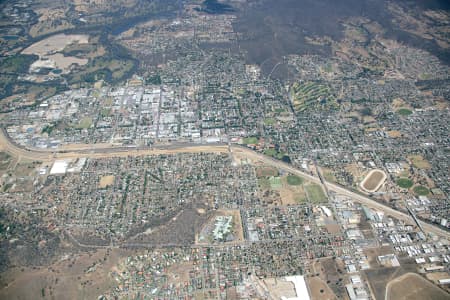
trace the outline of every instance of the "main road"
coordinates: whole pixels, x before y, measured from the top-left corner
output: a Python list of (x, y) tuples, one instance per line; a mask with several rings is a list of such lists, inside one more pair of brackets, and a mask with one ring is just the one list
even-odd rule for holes
[[(228, 153), (230, 152), (241, 155), (254, 161), (259, 161), (307, 179), (312, 182), (321, 184), (320, 178), (313, 176), (298, 169), (291, 165), (259, 153), (247, 148), (232, 144), (192, 144), (182, 143), (162, 145), (155, 147), (132, 147), (108, 145), (71, 145), (70, 150), (50, 149), (31, 149), (16, 144), (9, 136), (3, 127), (0, 131), (0, 147), (11, 155), (31, 160), (48, 161), (52, 161), (57, 159), (96, 158), (101, 158), (165, 154), (188, 153)], [(409, 214), (399, 211), (376, 201), (368, 197), (354, 192), (337, 184), (323, 180), (323, 183), (329, 190), (348, 197), (371, 208), (382, 211), (396, 218), (412, 224), (416, 223)], [(449, 232), (437, 226), (425, 222), (419, 221), (424, 231), (450, 238)]]

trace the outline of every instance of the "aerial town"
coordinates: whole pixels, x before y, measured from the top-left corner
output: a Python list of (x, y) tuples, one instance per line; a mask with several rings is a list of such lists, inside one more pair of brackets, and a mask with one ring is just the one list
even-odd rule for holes
[[(17, 0), (0, 3), (0, 236), (0, 299), (208, 299), (450, 299), (450, 78), (449, 45), (450, 10), (436, 8), (421, 9), (409, 4), (380, 1), (403, 35), (389, 28), (383, 18), (340, 10), (339, 33), (320, 34), (303, 24), (301, 52), (292, 51), (282, 38), (269, 55), (257, 45), (268, 28), (256, 29), (260, 15), (268, 14), (265, 20), (275, 36), (292, 34), (288, 25), (279, 25), (281, 12), (266, 1), (163, 1), (121, 0), (121, 9), (103, 1), (74, 1), (68, 9), (61, 2)], [(433, 40), (436, 46), (419, 47), (415, 39)], [(416, 37), (402, 40), (407, 33)]]

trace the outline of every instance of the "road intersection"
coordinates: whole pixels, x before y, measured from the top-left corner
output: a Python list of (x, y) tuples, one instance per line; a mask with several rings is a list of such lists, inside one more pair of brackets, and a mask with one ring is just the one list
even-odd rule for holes
[[(291, 165), (259, 153), (248, 148), (233, 144), (191, 144), (183, 143), (162, 145), (157, 147), (134, 147), (107, 145), (98, 146), (86, 145), (72, 146), (70, 150), (48, 149), (30, 149), (16, 144), (8, 135), (3, 128), (0, 132), (0, 147), (6, 152), (19, 158), (33, 160), (49, 162), (59, 159), (94, 158), (122, 157), (185, 153), (226, 153), (237, 154), (253, 161), (258, 161), (275, 167), (285, 171), (302, 177), (312, 182), (325, 185), (329, 191), (349, 197), (355, 201), (374, 209), (382, 211), (387, 214), (411, 224), (415, 223), (413, 218), (407, 213), (396, 210), (388, 206), (374, 200), (369, 197), (350, 190), (335, 183), (325, 181), (321, 182), (320, 178), (309, 174)], [(421, 226), (426, 233), (431, 233), (445, 237), (450, 239), (450, 232), (439, 227), (419, 220)]]

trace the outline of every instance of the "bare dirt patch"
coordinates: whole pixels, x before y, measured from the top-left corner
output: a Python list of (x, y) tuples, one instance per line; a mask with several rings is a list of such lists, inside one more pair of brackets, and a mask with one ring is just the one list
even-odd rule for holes
[(100, 250), (63, 256), (59, 260), (47, 267), (15, 269), (10, 270), (1, 280), (7, 285), (0, 290), (0, 299), (7, 299), (96, 299), (106, 291), (113, 288), (115, 284), (109, 274), (111, 270), (120, 257), (126, 256), (125, 252), (121, 250), (116, 249), (114, 250)]
[(306, 202), (307, 198), (306, 199), (306, 194), (303, 188), (304, 187), (299, 186), (298, 187), (292, 188), (287, 188), (283, 187), (280, 191), (281, 204), (284, 205), (296, 205), (303, 202)]
[(89, 36), (85, 35), (72, 35), (58, 34), (37, 42), (22, 51), (23, 54), (33, 54), (43, 56), (56, 52), (61, 51), (68, 45), (77, 42), (80, 44), (84, 44), (88, 43)]
[(408, 105), (406, 101), (400, 98), (397, 98), (392, 101), (392, 106), (393, 110), (396, 110), (403, 107), (406, 108), (410, 109), (412, 107)]
[[(344, 271), (345, 267), (343, 261), (339, 259), (327, 258), (322, 258), (324, 259), (316, 260), (312, 265), (312, 272), (315, 278), (322, 280), (328, 287), (334, 295), (340, 298), (344, 297), (346, 294), (344, 286), (343, 288), (344, 276)], [(325, 299), (320, 297), (316, 299)], [(320, 288), (319, 291), (320, 294)], [(325, 288), (324, 291), (325, 294)]]
[(365, 276), (366, 276), (369, 283), (370, 288), (376, 299), (384, 299), (386, 291), (386, 287), (389, 281), (390, 281), (397, 276), (401, 275), (401, 268), (396, 268), (391, 267), (387, 268), (382, 268), (372, 269), (364, 271)]
[(113, 185), (115, 177), (114, 175), (109, 175), (101, 177), (98, 187), (101, 188), (105, 188), (109, 186)]
[(69, 7), (53, 7), (51, 8), (39, 8), (34, 11), (40, 16), (38, 22), (31, 27), (29, 33), (33, 37), (35, 37), (66, 29), (72, 28), (74, 27), (66, 18), (65, 14)]
[(314, 300), (333, 299), (337, 299), (336, 296), (329, 286), (323, 280), (318, 277), (307, 277), (307, 282), (311, 296), (311, 299)]
[(442, 299), (442, 300), (449, 299), (450, 295), (441, 289), (431, 283), (425, 279), (418, 275), (413, 273), (408, 273), (399, 277), (388, 283), (387, 290), (387, 295), (386, 300), (400, 300), (405, 299), (412, 300), (433, 299), (437, 300)]
[(267, 166), (263, 166), (256, 168), (256, 175), (259, 179), (259, 177), (263, 177), (278, 176), (278, 171), (276, 168)]
[(30, 68), (32, 71), (42, 68), (55, 68), (63, 70), (64, 72), (68, 72), (70, 66), (74, 64), (85, 65), (88, 63), (88, 59), (84, 58), (79, 58), (70, 56), (66, 56), (60, 53), (55, 53), (58, 52), (63, 51), (66, 46), (76, 43), (81, 44), (88, 44), (89, 40), (89, 35), (72, 35), (58, 34), (37, 42), (22, 51), (23, 54), (34, 54), (39, 56), (39, 60), (35, 61)]
[(414, 167), (418, 168), (419, 169), (430, 169), (431, 167), (430, 163), (420, 155), (412, 155), (407, 157), (410, 160)]
[(345, 170), (351, 174), (352, 174), (354, 178), (359, 178), (363, 175), (360, 174), (362, 173), (359, 166), (355, 163), (353, 163), (345, 166)]
[(430, 273), (426, 274), (426, 277), (430, 280), (436, 282), (434, 283), (438, 283), (439, 280), (443, 279), (450, 278), (450, 274), (446, 272), (437, 272), (435, 273)]
[(188, 282), (190, 278), (189, 273), (192, 269), (193, 271), (193, 266), (192, 262), (187, 262), (179, 264), (175, 264), (171, 266), (167, 269), (168, 279), (168, 284), (174, 284), (174, 285), (186, 282)]
[(389, 137), (394, 138), (399, 138), (403, 135), (402, 134), (400, 131), (396, 130), (389, 130), (391, 131), (387, 131), (387, 135), (388, 133)]
[(283, 296), (287, 298), (292, 298), (296, 297), (296, 293), (295, 288), (292, 282), (288, 282), (283, 278), (270, 278), (263, 280), (263, 281), (270, 293), (274, 299), (281, 299)]
[(395, 252), (391, 246), (384, 246), (382, 247), (370, 248), (364, 249), (364, 253), (367, 257), (371, 268), (376, 268), (381, 266), (378, 261), (377, 258), (379, 256), (390, 254)]

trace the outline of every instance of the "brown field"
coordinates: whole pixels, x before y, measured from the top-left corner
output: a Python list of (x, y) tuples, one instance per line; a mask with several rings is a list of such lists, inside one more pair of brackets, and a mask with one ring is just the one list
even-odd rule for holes
[[(344, 275), (345, 271), (345, 267), (343, 261), (339, 259), (324, 258), (315, 261), (311, 266), (311, 273), (315, 275), (314, 279), (315, 278), (320, 279), (323, 283), (327, 285), (329, 290), (333, 293), (334, 296), (341, 298), (346, 295), (345, 288), (343, 288)], [(323, 296), (326, 294), (332, 294), (330, 293), (326, 293), (326, 289), (324, 289), (324, 293), (320, 295), (320, 288), (319, 290), (319, 295)], [(318, 299), (324, 299), (319, 297)]]
[(391, 246), (383, 246), (385, 247), (368, 248), (364, 250), (364, 253), (367, 257), (371, 268), (376, 268), (381, 267), (377, 259), (378, 256), (390, 254), (395, 252)]
[(418, 168), (419, 169), (430, 169), (431, 167), (430, 163), (420, 155), (412, 155), (407, 157), (410, 160), (414, 167)]
[(335, 294), (334, 293), (326, 283), (326, 282), (321, 279), (318, 277), (309, 277), (307, 278), (306, 278), (310, 293), (311, 299), (314, 300), (320, 300), (337, 299)]
[(440, 110), (445, 110), (449, 108), (449, 104), (443, 99), (438, 99), (440, 100), (436, 100), (435, 103), (436, 108)]
[(390, 267), (388, 268), (380, 268), (365, 270), (364, 273), (369, 283), (369, 286), (371, 291), (375, 297), (375, 299), (384, 299), (386, 292), (386, 287), (388, 283), (394, 278), (402, 274), (401, 268), (394, 268)]
[(446, 272), (437, 272), (433, 273), (427, 273), (426, 276), (429, 280), (434, 281), (436, 283), (438, 283), (438, 280), (443, 279), (450, 278), (450, 274)]
[(256, 168), (256, 175), (259, 179), (259, 177), (263, 177), (278, 176), (278, 171), (276, 168), (267, 166), (263, 166)]
[(409, 109), (413, 108), (408, 104), (407, 105), (406, 101), (400, 98), (397, 98), (392, 101), (392, 106), (393, 110), (397, 110), (401, 108), (405, 108)]
[(56, 53), (57, 54), (47, 55), (45, 60), (38, 60), (33, 63), (30, 67), (31, 72), (38, 69), (43, 68), (57, 68), (63, 70), (63, 73), (67, 73), (70, 71), (70, 67), (74, 64), (81, 66), (88, 64), (88, 59), (83, 59), (75, 57), (67, 56), (62, 55), (64, 54)]
[(302, 186), (298, 186), (294, 187), (290, 186), (288, 187), (284, 184), (283, 183), (283, 187), (280, 191), (281, 204), (284, 205), (296, 205), (299, 203), (306, 202), (307, 198), (306, 199), (306, 194)]
[(361, 173), (360, 168), (356, 163), (352, 163), (345, 166), (345, 170), (350, 173), (356, 178), (360, 178), (361, 177)]
[(115, 177), (114, 175), (109, 175), (101, 177), (98, 187), (101, 188), (105, 188), (109, 186), (113, 185)]
[(0, 291), (0, 299), (96, 299), (104, 292), (114, 287), (115, 284), (109, 274), (119, 258), (126, 256), (125, 252), (117, 249), (113, 250), (103, 250), (85, 252), (64, 257), (47, 267), (12, 269), (2, 276), (2, 281), (3, 287)]
[(389, 282), (395, 278), (409, 272), (415, 272), (417, 266), (414, 260), (409, 258), (404, 259), (399, 257), (398, 258), (401, 265), (400, 267), (382, 267), (380, 263), (377, 258), (378, 256), (390, 254), (395, 252), (391, 246), (384, 246), (380, 247), (368, 248), (364, 250), (364, 254), (367, 256), (371, 269), (365, 270), (363, 273), (367, 279), (369, 283), (370, 290), (374, 295), (376, 299), (384, 299), (386, 294), (386, 288)]
[(389, 137), (394, 138), (398, 138), (402, 136), (402, 133), (400, 131), (396, 130), (390, 130), (392, 131), (387, 131), (387, 135), (388, 133)]
[(324, 177), (327, 181), (336, 182), (336, 178), (333, 173), (333, 170), (331, 169), (322, 167), (321, 170), (322, 168), (322, 173)]
[(34, 11), (39, 15), (39, 19), (37, 23), (31, 26), (29, 33), (32, 37), (35, 37), (66, 29), (72, 28), (74, 27), (66, 18), (65, 14), (68, 8), (64, 7), (53, 7), (49, 8), (39, 8)]
[(84, 44), (88, 43), (89, 35), (73, 35), (57, 34), (35, 43), (30, 46), (22, 51), (23, 54), (34, 54), (40, 56), (44, 56), (54, 52), (62, 51), (68, 45), (77, 42), (80, 44)]
[(365, 178), (362, 184), (362, 186), (365, 190), (370, 191), (375, 191), (382, 181), (384, 180), (385, 176), (384, 172), (378, 170), (374, 170), (369, 173), (368, 177)]
[(339, 234), (341, 232), (341, 228), (340, 228), (339, 224), (335, 223), (329, 223), (331, 224), (326, 224), (325, 227), (327, 231), (331, 234)]
[(194, 269), (194, 267), (192, 261), (190, 262), (186, 262), (178, 264), (175, 264), (171, 266), (167, 269), (168, 281), (169, 284), (180, 285), (184, 283), (189, 281), (189, 272)]
[(50, 68), (56, 68), (61, 69), (65, 73), (70, 72), (70, 66), (74, 64), (80, 65), (85, 65), (88, 63), (88, 59), (69, 56), (66, 56), (61, 53), (55, 53), (64, 50), (66, 46), (74, 44), (79, 45), (84, 45), (89, 43), (89, 35), (74, 35), (56, 34), (33, 44), (21, 52), (24, 54), (34, 54), (39, 56), (39, 59), (30, 66), (31, 71), (39, 69), (43, 67)]
[(235, 236), (236, 236), (235, 241), (244, 241), (243, 230), (242, 226), (242, 222), (240, 212), (239, 210), (225, 210), (226, 214), (231, 215), (233, 216), (234, 222), (234, 227), (233, 225)]
[(283, 296), (288, 298), (295, 297), (296, 295), (295, 289), (293, 284), (292, 283), (287, 281), (283, 278), (268, 278), (261, 281), (264, 283), (273, 299), (281, 299)]
[[(437, 272), (435, 273), (430, 273), (426, 274), (427, 279), (434, 282), (435, 284), (439, 284), (439, 282), (438, 281), (442, 279), (450, 278), (450, 274), (446, 272)], [(449, 293), (450, 293), (450, 285), (446, 284), (448, 285), (440, 285), (440, 287)]]
[(376, 123), (376, 119), (374, 117), (370, 116), (364, 116), (363, 118), (363, 122), (365, 125), (369, 124)]
[(438, 287), (434, 285), (419, 275), (412, 273), (407, 273), (395, 279), (388, 283), (387, 288), (386, 296), (386, 300), (400, 300), (404, 299), (413, 300), (419, 300), (426, 299), (441, 300), (439, 299), (445, 300), (450, 298), (450, 294), (447, 293)]

